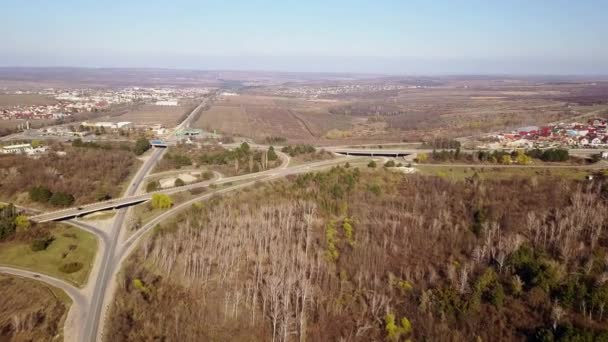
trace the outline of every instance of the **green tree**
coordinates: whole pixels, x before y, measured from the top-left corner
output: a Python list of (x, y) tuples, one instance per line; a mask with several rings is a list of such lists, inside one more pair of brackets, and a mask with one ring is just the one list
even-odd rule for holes
[(20, 232), (27, 231), (30, 227), (31, 225), (29, 219), (24, 215), (19, 215), (14, 219), (17, 231)]
[(137, 155), (141, 155), (147, 151), (151, 146), (149, 142), (145, 137), (140, 137), (142, 138), (137, 139), (133, 152)]
[(43, 186), (36, 186), (32, 188), (31, 188), (29, 192), (29, 196), (32, 201), (36, 202), (45, 203), (49, 201), (52, 195), (52, 192), (47, 188)]
[(372, 160), (368, 163), (367, 167), (368, 166), (370, 168), (376, 168), (377, 166), (376, 162)]
[(173, 206), (173, 201), (169, 195), (165, 194), (155, 194), (151, 196), (153, 197), (151, 201), (153, 209), (167, 209)]
[(399, 341), (400, 337), (407, 334), (411, 333), (412, 329), (411, 322), (405, 317), (401, 318), (400, 325), (396, 325), (395, 316), (393, 313), (388, 313), (385, 317), (385, 329), (387, 333), (387, 339), (390, 341)]
[(428, 161), (428, 154), (424, 153), (419, 153), (416, 158), (418, 163), (426, 163), (424, 162)]
[(268, 150), (268, 154), (267, 155), (268, 161), (274, 161), (278, 159), (278, 155), (277, 155), (273, 146), (270, 146)]
[(73, 196), (70, 194), (62, 192), (55, 192), (57, 193), (53, 193), (53, 194), (49, 200), (49, 203), (54, 206), (68, 206), (74, 203), (75, 200)]
[(511, 156), (507, 154), (506, 154), (502, 156), (500, 160), (500, 163), (504, 165), (510, 165), (512, 162)]
[(520, 150), (519, 149), (516, 153), (516, 163), (522, 165), (526, 165), (531, 163), (531, 159), (524, 151)]
[(146, 190), (149, 194), (149, 192), (153, 192), (159, 189), (160, 187), (160, 185), (158, 181), (152, 181), (148, 183), (146, 187)]
[(185, 182), (180, 178), (176, 178), (175, 183), (174, 181), (174, 186), (177, 187), (184, 186), (185, 184)]
[(250, 147), (248, 143), (247, 142), (243, 142), (240, 147), (240, 149), (244, 154), (248, 154), (250, 151)]

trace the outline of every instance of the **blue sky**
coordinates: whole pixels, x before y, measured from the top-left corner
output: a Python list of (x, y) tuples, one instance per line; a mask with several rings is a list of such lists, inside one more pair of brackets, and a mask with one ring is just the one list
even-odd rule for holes
[(202, 0), (146, 1), (2, 0), (2, 20), (0, 24), (0, 66), (158, 67), (208, 69), (242, 69), (304, 71), (351, 71), (412, 74), (475, 73), (608, 74), (608, 1), (525, 0), (413, 1), (304, 0), (296, 1), (206, 1)]

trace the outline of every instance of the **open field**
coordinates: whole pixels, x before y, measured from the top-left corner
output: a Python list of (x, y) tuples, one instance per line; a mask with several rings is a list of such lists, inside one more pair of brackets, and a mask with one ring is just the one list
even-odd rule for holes
[(322, 102), (317, 102), (279, 97), (244, 95), (246, 96), (229, 96), (218, 99), (210, 109), (203, 114), (194, 126), (209, 130), (216, 130), (226, 134), (243, 136), (252, 138), (258, 141), (262, 141), (268, 137), (285, 137), (294, 142), (320, 141), (330, 129), (347, 129), (351, 124), (351, 118), (333, 115), (328, 110), (329, 104)]
[[(10, 120), (0, 120), (0, 130), (7, 129), (13, 130), (17, 128), (19, 124), (20, 125), (25, 124), (26, 120), (20, 119), (12, 119)], [(49, 119), (47, 120), (30, 120), (30, 127), (33, 128), (39, 128), (47, 125), (51, 125), (57, 121), (53, 119)]]
[(0, 94), (0, 109), (5, 108), (16, 106), (42, 105), (52, 105), (57, 103), (58, 101), (52, 98), (43, 95), (33, 94), (18, 95), (8, 94)]
[[(240, 96), (227, 97), (214, 106), (207, 117), (203, 117), (200, 124), (204, 127), (217, 128), (225, 132), (257, 138), (273, 134), (299, 141), (308, 139), (320, 144), (330, 141), (334, 143), (376, 141), (417, 141), (438, 136), (453, 138), (558, 121), (574, 120), (596, 115), (607, 115), (608, 87), (605, 83), (598, 83), (596, 87), (584, 82), (554, 83), (542, 80), (514, 79), (438, 78), (437, 80), (420, 83), (405, 79), (381, 79), (367, 82), (329, 82), (305, 85), (288, 85), (247, 90)], [(299, 114), (300, 121), (286, 124), (291, 113)], [(365, 87), (376, 89), (392, 89), (372, 91)], [(296, 123), (306, 123), (300, 128)]]
[(39, 282), (12, 276), (0, 275), (0, 287), (2, 291), (0, 298), (0, 341), (63, 341), (63, 322), (71, 301), (67, 295), (60, 290)]
[[(54, 239), (45, 250), (35, 251), (32, 250), (30, 241), (11, 240), (0, 243), (0, 264), (8, 266), (12, 266), (46, 274), (65, 280), (79, 286), (85, 284), (97, 250), (97, 240), (94, 235), (74, 227), (62, 225), (58, 225), (51, 229), (50, 232)], [(68, 263), (82, 263), (82, 268), (72, 273), (64, 273), (59, 268)]]
[(112, 121), (130, 121), (136, 124), (160, 124), (166, 127), (174, 127), (185, 113), (189, 113), (192, 109), (192, 106), (186, 104), (177, 106), (158, 106), (151, 104), (148, 104), (132, 109), (121, 115), (112, 117)]

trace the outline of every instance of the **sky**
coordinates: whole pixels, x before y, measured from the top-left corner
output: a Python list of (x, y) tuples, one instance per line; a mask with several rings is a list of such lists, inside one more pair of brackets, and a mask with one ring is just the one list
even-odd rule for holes
[(2, 0), (2, 19), (0, 23), (0, 66), (142, 67), (218, 70), (257, 70), (407, 74), (582, 74), (608, 75), (608, 0), (469, 0), (416, 1), (402, 0), (350, 1), (334, 0), (266, 1), (258, 0), (238, 1), (176, 0), (172, 1), (114, 0), (95, 1), (79, 0)]

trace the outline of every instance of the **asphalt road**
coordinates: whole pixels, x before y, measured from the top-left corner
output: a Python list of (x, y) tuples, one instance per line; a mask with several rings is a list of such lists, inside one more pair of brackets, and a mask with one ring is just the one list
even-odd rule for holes
[(40, 273), (8, 267), (0, 266), (0, 273), (21, 277), (43, 282), (47, 284), (62, 290), (71, 298), (72, 304), (69, 309), (66, 319), (66, 326), (71, 325), (73, 329), (64, 329), (64, 338), (66, 341), (71, 340), (77, 341), (82, 340), (77, 328), (78, 322), (82, 322), (87, 315), (87, 310), (88, 308), (86, 299), (79, 289), (66, 282), (50, 276)]
[[(101, 315), (103, 310), (104, 297), (108, 286), (110, 277), (113, 273), (115, 266), (111, 262), (115, 254), (117, 244), (120, 237), (120, 232), (125, 220), (127, 213), (127, 209), (119, 209), (110, 232), (110, 242), (106, 247), (97, 277), (94, 290), (91, 296), (89, 309), (90, 311), (85, 324), (83, 335), (83, 341), (95, 341), (101, 336), (99, 326), (102, 319)], [(135, 195), (145, 178), (150, 172), (166, 151), (166, 149), (155, 149), (151, 155), (137, 172), (125, 194), (126, 197)], [(177, 130), (188, 127), (192, 119), (201, 109), (207, 102), (207, 98), (189, 114), (186, 119), (180, 124), (176, 128), (169, 138), (174, 137)]]

